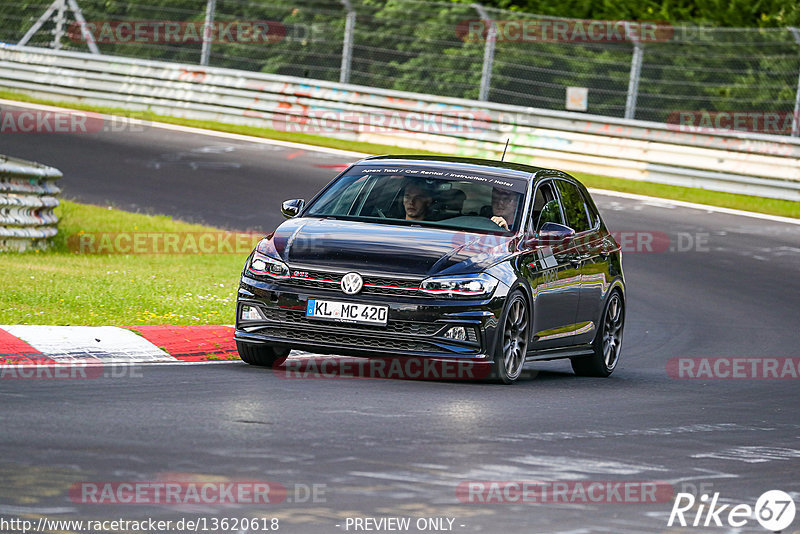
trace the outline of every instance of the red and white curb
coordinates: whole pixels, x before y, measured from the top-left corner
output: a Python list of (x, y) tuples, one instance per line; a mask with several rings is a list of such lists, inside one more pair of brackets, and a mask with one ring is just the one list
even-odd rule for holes
[(0, 325), (0, 365), (27, 365), (89, 363), (108, 364), (131, 364), (234, 361), (239, 359), (233, 339), (234, 327), (224, 325), (149, 325), (125, 327), (101, 326)]

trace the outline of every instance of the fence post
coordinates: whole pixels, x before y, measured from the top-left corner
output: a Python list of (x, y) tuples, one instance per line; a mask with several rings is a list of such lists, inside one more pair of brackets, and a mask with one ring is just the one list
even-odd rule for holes
[(635, 117), (643, 55), (643, 46), (639, 40), (630, 29), (630, 22), (624, 24), (626, 35), (633, 43), (633, 49), (626, 102), (624, 117), (626, 119), (634, 119)]
[(201, 53), (201, 58), (200, 65), (207, 66), (209, 62), (211, 47), (212, 26), (214, 22), (216, 2), (216, 0), (207, 0), (207, 3), (205, 15), (205, 20), (203, 28), (203, 37)]
[(57, 8), (55, 22), (55, 27), (53, 31), (53, 37), (52, 48), (55, 50), (61, 50), (61, 40), (64, 34), (64, 25), (66, 21), (66, 0), (60, 0)]
[(87, 23), (77, 2), (77, 0), (67, 0), (67, 1), (80, 28), (82, 37), (86, 40), (87, 45), (93, 54), (101, 54), (96, 44), (94, 37), (88, 28)]
[(489, 95), (495, 50), (496, 45), (497, 31), (496, 23), (491, 18), (483, 6), (478, 3), (473, 3), (472, 6), (478, 13), (484, 23), (488, 25), (486, 42), (484, 52), (482, 71), (479, 95), (479, 100), (483, 101), (487, 101)]
[(349, 0), (341, 0), (342, 3), (346, 10), (346, 21), (342, 52), (342, 59), (340, 71), (340, 83), (349, 83), (352, 59), (352, 52), (356, 19), (356, 13)]
[[(798, 137), (800, 133), (800, 72), (798, 75), (798, 81), (793, 112), (791, 137)], [(795, 40), (796, 44), (800, 46), (800, 31), (794, 27), (789, 28), (792, 33)]]

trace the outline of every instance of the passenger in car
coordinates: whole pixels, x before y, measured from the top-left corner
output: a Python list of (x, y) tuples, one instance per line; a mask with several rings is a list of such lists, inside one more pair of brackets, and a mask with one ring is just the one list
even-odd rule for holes
[(495, 187), (492, 192), (492, 209), (491, 220), (496, 224), (504, 229), (509, 230), (515, 219), (518, 200), (518, 194), (511, 191), (502, 190)]

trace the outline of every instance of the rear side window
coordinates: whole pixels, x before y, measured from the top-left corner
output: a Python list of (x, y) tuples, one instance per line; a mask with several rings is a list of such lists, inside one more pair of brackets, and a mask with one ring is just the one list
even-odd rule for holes
[(599, 226), (600, 220), (600, 216), (594, 203), (585, 189), (582, 189), (582, 194), (589, 218), (590, 224), (592, 228)]
[(580, 192), (575, 185), (563, 180), (555, 180), (558, 189), (560, 193), (565, 216), (567, 220), (566, 224), (572, 228), (578, 233), (589, 230), (594, 226), (590, 221), (584, 201)]

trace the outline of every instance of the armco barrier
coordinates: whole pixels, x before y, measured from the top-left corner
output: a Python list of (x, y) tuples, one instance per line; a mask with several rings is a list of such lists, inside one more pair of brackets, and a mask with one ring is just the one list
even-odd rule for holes
[[(437, 151), (462, 156), (499, 158), (508, 138), (511, 161), (609, 176), (800, 201), (800, 139), (738, 131), (712, 135), (680, 131), (665, 124), (504, 105), (235, 70), (6, 45), (0, 47), (0, 87), (59, 101), (73, 101), (133, 110), (149, 110), (158, 114), (310, 133), (332, 137)], [(383, 121), (385, 127), (374, 128)]]
[(61, 190), (54, 183), (63, 175), (57, 169), (36, 163), (0, 155), (0, 250), (24, 251), (33, 248), (41, 248), (47, 245), (48, 239), (56, 235), (58, 219), (52, 211), (59, 203), (56, 197)]

